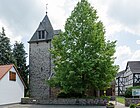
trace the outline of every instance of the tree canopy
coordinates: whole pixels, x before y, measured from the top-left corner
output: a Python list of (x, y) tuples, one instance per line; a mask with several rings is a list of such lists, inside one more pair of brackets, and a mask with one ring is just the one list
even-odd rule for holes
[[(28, 88), (28, 80), (29, 70), (27, 65), (26, 64), (27, 53), (26, 53), (24, 45), (22, 42), (20, 43), (16, 41), (14, 45), (13, 52), (13, 56), (15, 60), (15, 64), (17, 68), (17, 69), (19, 72), (21, 76), (27, 87)], [(26, 89), (25, 92), (25, 96), (26, 94), (28, 89)]]
[(5, 30), (2, 26), (2, 32), (0, 32), (0, 65), (9, 64), (13, 63), (14, 61), (14, 59), (12, 55), (12, 51), (10, 43), (10, 40), (7, 36), (6, 38)]
[(115, 45), (116, 41), (107, 41), (105, 38), (105, 29), (102, 22), (98, 19), (97, 12), (90, 4), (87, 0), (80, 0), (82, 1), (78, 2), (76, 6), (72, 12), (70, 17), (67, 20), (65, 26), (65, 31), (61, 32), (59, 36), (55, 36), (53, 40), (53, 47), (51, 50), (54, 66), (54, 71), (55, 73), (53, 77), (49, 80), (49, 84), (52, 86), (60, 86), (60, 87), (64, 92), (68, 93), (72, 91), (84, 94), (86, 90), (87, 90), (91, 87), (92, 87), (98, 90), (102, 90), (107, 88), (115, 77), (118, 68), (115, 64), (114, 66), (114, 61)]
[[(12, 45), (10, 44), (10, 40), (6, 35), (5, 30), (2, 26), (2, 32), (0, 32), (0, 65), (13, 64), (17, 67), (17, 69), (19, 72), (27, 87), (28, 87), (28, 75), (29, 71), (28, 67), (26, 63), (27, 54), (24, 47), (24, 44), (22, 43), (15, 42), (13, 49), (12, 50)], [(27, 91), (26, 89), (25, 93), (25, 95)]]
[(13, 55), (15, 60), (15, 64), (17, 68), (20, 73), (20, 74), (25, 82), (27, 83), (27, 81), (28, 71), (27, 73), (28, 66), (26, 66), (26, 62), (27, 54), (25, 50), (24, 45), (21, 41), (21, 43), (19, 43), (16, 41), (14, 45), (13, 51)]

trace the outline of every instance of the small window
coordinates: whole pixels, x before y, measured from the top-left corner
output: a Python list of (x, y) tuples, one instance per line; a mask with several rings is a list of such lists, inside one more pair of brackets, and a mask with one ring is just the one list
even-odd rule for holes
[(40, 40), (41, 38), (41, 31), (38, 32), (39, 38)]
[(42, 31), (42, 39), (46, 38), (45, 37), (45, 31)]
[(12, 81), (16, 81), (16, 73), (15, 72), (11, 72), (10, 70), (9, 76), (9, 80)]
[(41, 39), (45, 39), (45, 34), (46, 34), (45, 30), (41, 30), (43, 31), (38, 31), (38, 38)]
[(46, 30), (46, 38), (48, 36), (48, 32)]

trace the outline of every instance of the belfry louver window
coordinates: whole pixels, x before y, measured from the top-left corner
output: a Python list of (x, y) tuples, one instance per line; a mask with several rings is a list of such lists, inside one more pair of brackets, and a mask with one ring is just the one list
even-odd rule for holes
[(38, 34), (39, 39), (41, 39), (41, 31), (39, 31)]
[(38, 39), (45, 39), (45, 34), (46, 34), (45, 30), (41, 30), (43, 31), (38, 31)]
[(45, 31), (42, 31), (42, 39), (46, 38), (45, 37)]

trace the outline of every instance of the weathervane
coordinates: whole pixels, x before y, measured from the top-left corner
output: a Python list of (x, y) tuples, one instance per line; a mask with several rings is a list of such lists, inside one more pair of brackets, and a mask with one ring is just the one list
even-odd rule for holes
[(48, 9), (48, 4), (46, 4), (46, 14)]

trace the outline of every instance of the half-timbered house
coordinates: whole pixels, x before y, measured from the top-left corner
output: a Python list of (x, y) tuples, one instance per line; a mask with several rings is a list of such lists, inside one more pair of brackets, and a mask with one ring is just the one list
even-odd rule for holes
[(140, 86), (140, 61), (131, 61), (127, 62), (126, 68), (125, 70), (118, 73), (116, 77), (116, 95), (124, 95), (126, 89), (133, 86)]

